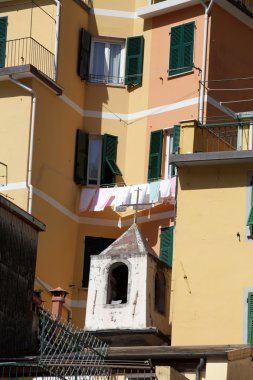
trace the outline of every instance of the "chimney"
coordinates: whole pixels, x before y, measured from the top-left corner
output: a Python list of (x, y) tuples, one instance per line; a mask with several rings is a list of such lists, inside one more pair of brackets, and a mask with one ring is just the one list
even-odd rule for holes
[(63, 304), (65, 303), (65, 298), (68, 293), (63, 289), (59, 287), (57, 287), (57, 288), (50, 291), (50, 292), (52, 295), (52, 316), (54, 320), (59, 320), (61, 319), (62, 311)]

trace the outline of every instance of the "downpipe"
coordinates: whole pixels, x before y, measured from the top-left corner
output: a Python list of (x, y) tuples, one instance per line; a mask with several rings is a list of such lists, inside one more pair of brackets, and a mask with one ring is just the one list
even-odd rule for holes
[(197, 367), (196, 368), (196, 380), (201, 380), (200, 375), (201, 370), (204, 366), (205, 365), (205, 361), (204, 358), (200, 358), (200, 361)]
[(204, 27), (204, 43), (203, 47), (202, 64), (201, 81), (200, 92), (200, 96), (199, 117), (199, 122), (203, 125), (204, 106), (205, 87), (206, 69), (207, 46), (208, 40), (207, 41), (208, 36), (209, 16), (209, 15), (215, 0), (211, 0), (211, 1), (208, 6), (207, 6), (203, 0), (199, 0), (203, 6), (205, 10)]
[(32, 97), (32, 107), (31, 114), (30, 133), (29, 149), (28, 168), (27, 178), (28, 198), (28, 213), (31, 214), (32, 212), (33, 195), (32, 178), (32, 169), (33, 157), (34, 141), (35, 119), (36, 110), (37, 96), (36, 92), (34, 90), (20, 82), (12, 77), (12, 75), (9, 75), (9, 80), (13, 83), (30, 93)]

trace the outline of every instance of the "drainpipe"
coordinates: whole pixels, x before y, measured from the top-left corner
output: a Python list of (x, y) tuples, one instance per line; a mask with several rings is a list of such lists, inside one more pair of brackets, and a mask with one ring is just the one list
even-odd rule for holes
[(200, 361), (197, 367), (196, 368), (196, 380), (201, 380), (200, 376), (200, 372), (203, 367), (204, 367), (205, 363), (205, 362), (204, 358), (200, 358)]
[(202, 67), (201, 79), (200, 96), (199, 117), (199, 121), (202, 125), (203, 124), (204, 104), (205, 87), (206, 67), (207, 46), (208, 29), (209, 19), (209, 14), (214, 3), (214, 0), (211, 0), (211, 1), (208, 6), (205, 4), (203, 0), (200, 0), (205, 10), (204, 31), (204, 42), (203, 46)]
[(33, 190), (32, 183), (31, 184), (32, 176), (32, 169), (33, 153), (34, 137), (35, 121), (36, 105), (37, 97), (36, 92), (32, 89), (13, 78), (10, 74), (9, 76), (9, 80), (18, 86), (29, 92), (32, 96), (32, 109), (31, 114), (30, 135), (29, 149), (28, 168), (27, 180), (28, 196), (28, 213), (31, 214), (32, 212)]
[(55, 42), (55, 48), (54, 67), (54, 81), (56, 81), (57, 77), (57, 71), (58, 59), (59, 43), (59, 39), (60, 21), (60, 10), (61, 5), (60, 0), (55, 0), (56, 6), (56, 23)]

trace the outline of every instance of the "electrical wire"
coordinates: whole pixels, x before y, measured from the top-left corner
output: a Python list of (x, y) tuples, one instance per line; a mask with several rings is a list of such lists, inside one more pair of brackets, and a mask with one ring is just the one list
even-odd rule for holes
[(219, 102), (222, 104), (229, 103), (233, 103), (248, 102), (253, 101), (253, 99), (246, 99), (242, 100), (235, 100), (227, 101)]
[(248, 80), (253, 79), (253, 77), (241, 77), (239, 78), (231, 78), (217, 79), (209, 80), (205, 80), (205, 83), (210, 82), (218, 82), (229, 81), (244, 80)]
[(253, 88), (230, 88), (232, 89), (227, 88), (223, 88), (211, 89), (209, 88), (206, 90), (211, 91), (244, 91), (253, 90)]

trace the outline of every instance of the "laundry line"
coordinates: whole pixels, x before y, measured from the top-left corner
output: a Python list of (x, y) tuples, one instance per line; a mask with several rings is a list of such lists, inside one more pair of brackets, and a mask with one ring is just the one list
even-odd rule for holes
[[(152, 182), (141, 184), (121, 186), (107, 187), (91, 188), (83, 187), (81, 193), (79, 211), (81, 212), (88, 211), (94, 212), (102, 211), (107, 207), (111, 207), (118, 212), (124, 212), (128, 209), (136, 209), (140, 210), (152, 208), (157, 203), (166, 203), (175, 198), (176, 177), (174, 176), (167, 179), (160, 179)], [(138, 191), (138, 202), (137, 199), (137, 189)], [(131, 204), (131, 206), (127, 205)]]

